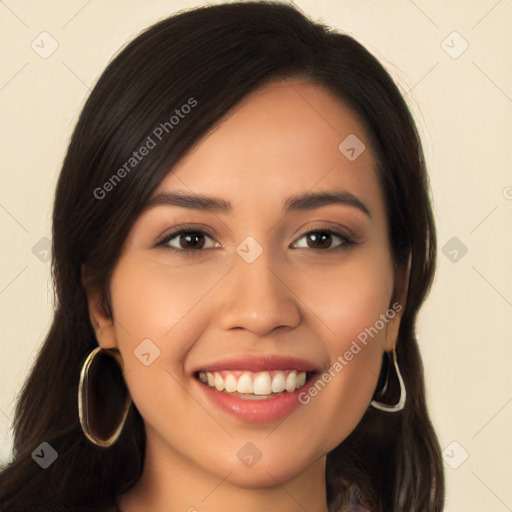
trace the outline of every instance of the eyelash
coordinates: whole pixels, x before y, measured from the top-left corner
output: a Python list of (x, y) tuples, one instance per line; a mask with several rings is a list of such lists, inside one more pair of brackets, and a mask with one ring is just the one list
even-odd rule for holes
[[(180, 235), (192, 234), (201, 235), (205, 235), (209, 237), (213, 240), (214, 238), (210, 233), (201, 229), (196, 229), (192, 227), (183, 227), (181, 228), (165, 234), (156, 242), (155, 247), (160, 247), (185, 256), (198, 256), (206, 250), (211, 249), (211, 248), (197, 250), (193, 249), (188, 250), (175, 248), (168, 245), (170, 241)], [(332, 235), (341, 238), (342, 244), (334, 248), (320, 249), (309, 248), (312, 252), (319, 253), (331, 252), (335, 250), (344, 250), (359, 244), (355, 240), (343, 233), (329, 229), (324, 229), (320, 228), (308, 231), (302, 234), (297, 240), (297, 241), (309, 235), (318, 233)]]

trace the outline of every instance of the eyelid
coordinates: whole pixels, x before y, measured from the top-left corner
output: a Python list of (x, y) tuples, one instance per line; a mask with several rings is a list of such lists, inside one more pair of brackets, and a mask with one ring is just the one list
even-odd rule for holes
[(343, 236), (354, 241), (358, 238), (355, 232), (347, 227), (340, 224), (336, 222), (330, 221), (318, 221), (313, 223), (313, 225), (307, 223), (307, 227), (303, 229), (300, 229), (300, 234), (295, 237), (295, 241), (306, 235), (312, 232), (329, 232), (335, 234), (339, 236)]
[(171, 239), (185, 232), (196, 232), (204, 234), (208, 236), (213, 239), (215, 239), (215, 235), (212, 234), (211, 230), (202, 225), (194, 224), (181, 224), (167, 230), (157, 238), (153, 245), (155, 247), (163, 245)]

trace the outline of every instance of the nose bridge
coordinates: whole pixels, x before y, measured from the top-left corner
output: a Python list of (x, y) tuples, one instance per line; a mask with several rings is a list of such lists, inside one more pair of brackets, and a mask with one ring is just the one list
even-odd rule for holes
[(279, 265), (271, 256), (271, 251), (265, 249), (251, 237), (247, 237), (237, 248), (237, 253), (234, 257), (234, 264), (228, 278), (228, 289), (220, 311), (221, 328), (228, 329), (236, 327), (246, 329), (260, 335), (265, 334), (280, 326), (295, 327), (300, 320), (300, 312), (297, 301), (293, 293), (287, 285), (285, 276), (279, 275)]

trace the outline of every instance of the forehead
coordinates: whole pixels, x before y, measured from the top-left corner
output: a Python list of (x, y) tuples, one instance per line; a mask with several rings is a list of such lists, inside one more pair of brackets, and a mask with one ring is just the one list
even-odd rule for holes
[(254, 207), (262, 212), (267, 208), (282, 208), (283, 198), (304, 193), (331, 190), (344, 190), (357, 196), (379, 213), (384, 211), (383, 199), (377, 179), (375, 159), (363, 126), (344, 104), (325, 89), (306, 80), (276, 80), (249, 95), (212, 129), (193, 150), (182, 159), (160, 184), (154, 195), (170, 190), (211, 195), (224, 198), (233, 204), (233, 210)]

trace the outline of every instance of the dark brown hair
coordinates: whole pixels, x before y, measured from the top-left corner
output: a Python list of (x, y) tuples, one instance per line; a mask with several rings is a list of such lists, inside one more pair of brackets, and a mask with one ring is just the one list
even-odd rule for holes
[[(52, 270), (56, 292), (53, 323), (18, 400), (14, 424), (14, 459), (0, 474), (0, 505), (3, 512), (72, 511), (102, 511), (141, 476), (145, 450), (145, 432), (142, 418), (133, 404), (119, 442), (107, 449), (92, 445), (80, 430), (76, 396), (82, 362), (97, 344), (90, 321), (81, 271), (83, 264), (90, 270), (90, 284), (101, 290), (105, 309), (109, 311), (109, 281), (128, 233), (151, 194), (176, 163), (246, 95), (272, 80), (301, 76), (323, 86), (351, 108), (365, 126), (377, 160), (380, 183), (385, 197), (393, 259), (397, 268), (403, 268), (412, 257), (408, 294), (397, 342), (397, 357), (409, 397), (403, 411), (392, 414), (369, 409), (351, 435), (327, 456), (326, 480), (329, 506), (333, 509), (348, 482), (355, 485), (372, 512), (437, 512), (443, 508), (444, 482), (439, 446), (426, 409), (422, 364), (415, 336), (415, 317), (432, 284), (436, 253), (436, 235), (421, 144), (412, 117), (395, 83), (377, 60), (355, 39), (312, 21), (291, 5), (259, 1), (216, 5), (181, 12), (145, 30), (113, 59), (101, 76), (84, 107), (74, 131), (60, 175), (54, 201)], [(196, 103), (133, 170), (115, 182), (109, 181), (156, 129), (192, 98)], [(43, 471), (31, 458), (32, 451), (45, 440), (58, 452), (58, 461)], [(382, 400), (392, 403), (398, 392), (392, 379)], [(97, 191), (108, 182), (112, 185), (106, 195)], [(380, 381), (389, 368), (384, 357)]]

